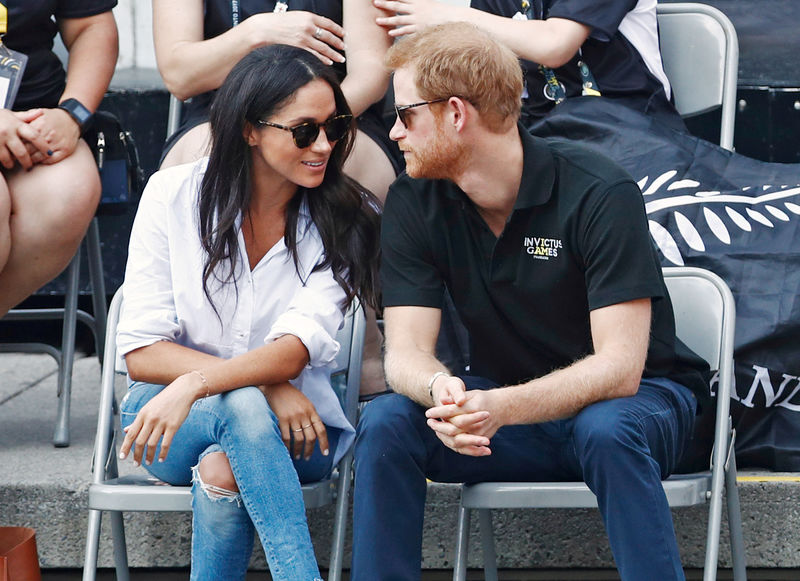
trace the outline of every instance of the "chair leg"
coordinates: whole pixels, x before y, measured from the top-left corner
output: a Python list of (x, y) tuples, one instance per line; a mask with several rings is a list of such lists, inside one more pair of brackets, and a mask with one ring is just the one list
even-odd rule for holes
[(493, 530), (491, 509), (478, 509), (479, 521), (482, 545), (485, 581), (498, 581), (497, 566)]
[(95, 346), (101, 365), (105, 342), (105, 332), (107, 321), (106, 291), (104, 277), (100, 241), (98, 220), (96, 216), (91, 222), (85, 238), (87, 249), (89, 273), (92, 289), (92, 298), (93, 308)]
[(466, 576), (468, 547), (469, 537), (470, 509), (463, 506), (459, 506), (454, 570), (453, 581), (466, 581)]
[(352, 453), (348, 453), (340, 464), (340, 471), (337, 489), (337, 496), (335, 514), (334, 528), (328, 574), (328, 581), (341, 581), (344, 549), (347, 523), (347, 511), (349, 503), (349, 495), (352, 479)]
[(89, 510), (88, 526), (86, 543), (84, 567), (82, 581), (95, 581), (96, 575), (98, 549), (102, 516), (102, 511), (94, 510)]
[(69, 423), (72, 373), (73, 364), (77, 315), (77, 304), (80, 267), (80, 246), (69, 264), (67, 271), (67, 280), (65, 294), (65, 303), (63, 316), (61, 358), (59, 364), (58, 387), (58, 408), (56, 425), (54, 433), (53, 442), (56, 447), (68, 447), (70, 442), (69, 431)]
[(736, 478), (737, 473), (735, 457), (732, 453), (729, 462), (729, 466), (726, 472), (726, 489), (727, 509), (731, 550), (733, 575), (735, 581), (746, 581), (747, 576), (746, 569), (746, 558), (743, 538), (740, 503)]
[(130, 581), (130, 575), (128, 565), (127, 553), (125, 536), (123, 518), (123, 513), (119, 511), (110, 511), (112, 533), (114, 552), (114, 559), (116, 570), (117, 581)]

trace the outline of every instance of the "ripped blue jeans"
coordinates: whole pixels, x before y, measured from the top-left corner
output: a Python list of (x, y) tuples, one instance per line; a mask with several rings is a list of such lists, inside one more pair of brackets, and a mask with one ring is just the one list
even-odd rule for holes
[[(262, 393), (256, 387), (246, 387), (196, 401), (174, 438), (167, 459), (144, 467), (154, 476), (170, 484), (192, 486), (193, 526), (191, 580), (244, 579), (252, 552), (254, 528), (260, 537), (273, 579), (289, 581), (321, 581), (307, 525), (300, 483), (319, 480), (330, 475), (333, 454), (324, 457), (316, 446), (310, 460), (292, 460), (281, 438), (277, 420)], [(203, 483), (195, 469), (203, 456), (215, 452), (225, 452), (240, 492), (228, 491)], [(141, 408), (165, 386), (137, 382), (132, 384), (120, 405), (122, 427), (130, 425)], [(339, 434), (336, 428), (328, 428), (330, 450), (335, 449)]]

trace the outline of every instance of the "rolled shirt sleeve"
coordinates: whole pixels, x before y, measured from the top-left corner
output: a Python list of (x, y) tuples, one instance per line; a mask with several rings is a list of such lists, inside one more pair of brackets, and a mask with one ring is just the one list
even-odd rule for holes
[(309, 352), (309, 367), (327, 366), (332, 364), (339, 351), (340, 346), (335, 337), (344, 320), (342, 309), (346, 294), (334, 279), (330, 269), (324, 269), (311, 274), (306, 282), (305, 286), (297, 291), (286, 310), (276, 320), (265, 339), (265, 343), (272, 341), (283, 335), (290, 334), (299, 338)]

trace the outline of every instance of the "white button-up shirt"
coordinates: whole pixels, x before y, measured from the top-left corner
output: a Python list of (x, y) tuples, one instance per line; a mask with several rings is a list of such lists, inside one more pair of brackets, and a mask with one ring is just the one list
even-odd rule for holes
[(159, 171), (151, 177), (143, 193), (132, 229), (124, 285), (124, 300), (117, 333), (117, 346), (121, 355), (162, 340), (169, 341), (224, 358), (235, 357), (286, 334), (297, 336), (309, 351), (309, 364), (292, 383), (311, 400), (324, 424), (343, 429), (334, 457), (334, 463), (347, 450), (354, 436), (354, 429), (347, 420), (330, 383), (330, 367), (339, 349), (335, 336), (344, 319), (341, 308), (346, 296), (329, 269), (311, 272), (324, 256), (324, 245), (304, 203), (297, 224), (298, 269), (281, 237), (251, 272), (241, 229), (238, 233), (239, 253), (236, 260), (236, 282), (221, 283), (229, 266), (220, 267), (209, 279), (209, 288), (217, 312), (204, 294), (202, 277), (205, 253), (200, 244), (198, 202), (199, 188), (208, 160), (204, 160)]

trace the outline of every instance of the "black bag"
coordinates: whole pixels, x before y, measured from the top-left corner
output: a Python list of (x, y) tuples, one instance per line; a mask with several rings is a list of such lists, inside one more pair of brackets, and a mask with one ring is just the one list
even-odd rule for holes
[(90, 126), (84, 134), (84, 138), (94, 153), (102, 183), (101, 205), (118, 205), (125, 204), (137, 197), (143, 184), (143, 173), (134, 139), (130, 132), (125, 130), (116, 116), (110, 112), (97, 110), (94, 115)]

